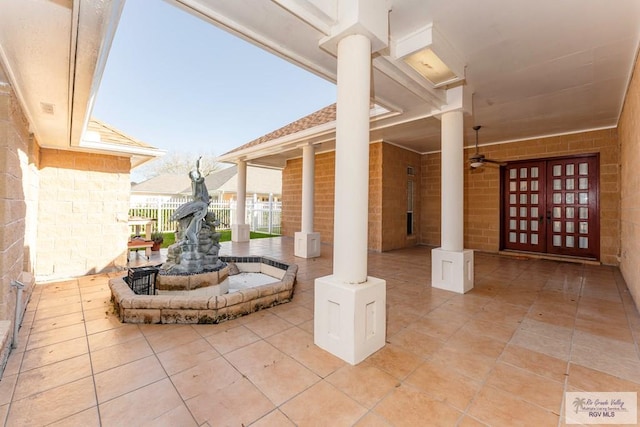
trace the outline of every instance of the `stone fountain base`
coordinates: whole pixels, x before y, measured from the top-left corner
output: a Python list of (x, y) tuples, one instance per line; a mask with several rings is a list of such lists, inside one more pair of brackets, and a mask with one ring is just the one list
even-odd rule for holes
[(164, 291), (188, 291), (206, 287), (210, 287), (210, 293), (215, 296), (219, 295), (223, 295), (227, 293), (229, 289), (228, 279), (229, 273), (229, 267), (225, 266), (219, 270), (215, 271), (186, 275), (172, 275), (158, 274), (156, 281), (156, 288), (160, 294)]
[(235, 263), (241, 272), (260, 272), (279, 279), (277, 282), (237, 291), (232, 293), (213, 296), (209, 295), (139, 295), (132, 292), (122, 276), (109, 280), (115, 312), (123, 323), (157, 323), (170, 324), (219, 323), (270, 307), (290, 301), (292, 297), (298, 268), (296, 264), (288, 264), (264, 257), (250, 256), (246, 257), (219, 257), (223, 262)]

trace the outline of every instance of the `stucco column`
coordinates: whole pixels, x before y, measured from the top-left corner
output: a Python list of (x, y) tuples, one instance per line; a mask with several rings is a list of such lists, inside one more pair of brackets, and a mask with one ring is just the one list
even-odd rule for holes
[(309, 143), (302, 146), (303, 155), (302, 176), (302, 206), (301, 231), (294, 234), (294, 254), (299, 257), (306, 258), (311, 258), (320, 256), (320, 234), (313, 231), (314, 225), (313, 221), (314, 213), (315, 157), (315, 149), (313, 145)]
[(333, 270), (335, 277), (345, 283), (364, 283), (367, 279), (368, 217), (369, 143), (370, 80), (371, 68), (371, 41), (363, 35), (351, 35), (341, 40), (338, 45), (338, 55), (337, 74), (338, 78), (335, 171), (334, 243)]
[(350, 34), (338, 41), (337, 85), (337, 112), (335, 166), (335, 197), (333, 274), (316, 279), (314, 297), (314, 344), (352, 364), (356, 364), (384, 346), (386, 335), (386, 282), (381, 279), (367, 276), (369, 163), (369, 126), (371, 59), (372, 44), (368, 37), (358, 34)]
[(246, 161), (240, 159), (237, 164), (237, 187), (236, 191), (237, 197), (237, 202), (235, 223), (232, 226), (232, 242), (244, 242), (249, 241), (250, 236), (249, 231), (249, 225), (245, 224), (246, 210), (246, 190), (247, 168)]
[(441, 210), (441, 249), (451, 251), (462, 251), (464, 246), (463, 239), (463, 201), (464, 181), (463, 169), (464, 165), (463, 152), (463, 112), (459, 110), (443, 114), (441, 120), (442, 149), (441, 154), (442, 175), (441, 190), (442, 197)]
[(472, 250), (464, 250), (464, 175), (463, 110), (455, 110), (441, 114), (441, 121), (441, 247), (432, 250), (432, 287), (460, 293), (465, 293), (473, 288), (474, 278), (474, 256)]

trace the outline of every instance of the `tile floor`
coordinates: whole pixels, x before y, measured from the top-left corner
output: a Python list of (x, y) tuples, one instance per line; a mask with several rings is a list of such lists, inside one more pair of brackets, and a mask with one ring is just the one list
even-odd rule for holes
[(350, 366), (313, 345), (313, 278), (331, 273), (331, 246), (322, 246), (322, 258), (307, 260), (294, 258), (292, 239), (280, 238), (223, 244), (222, 254), (268, 255), (299, 264), (298, 281), (293, 302), (218, 325), (122, 325), (111, 312), (107, 274), (36, 286), (19, 335), (19, 348), (11, 354), (0, 384), (0, 416), (7, 426), (250, 426), (348, 426), (431, 425), (454, 426), (564, 426), (563, 396), (566, 391), (640, 391), (640, 318), (617, 268), (476, 254), (476, 287), (471, 293), (460, 295), (430, 288), (430, 248), (422, 247), (369, 255), (369, 274), (387, 280), (387, 345), (358, 366)]

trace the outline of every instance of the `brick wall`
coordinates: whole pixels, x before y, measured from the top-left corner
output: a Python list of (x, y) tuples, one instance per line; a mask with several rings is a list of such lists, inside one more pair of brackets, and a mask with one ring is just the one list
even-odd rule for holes
[[(618, 261), (620, 234), (620, 181), (618, 171), (618, 165), (620, 154), (616, 129), (604, 130), (481, 147), (481, 152), (489, 158), (511, 161), (528, 159), (547, 158), (586, 153), (600, 153), (600, 231), (601, 261), (606, 264), (616, 265)], [(490, 165), (478, 170), (465, 169), (465, 192), (464, 207), (465, 247), (480, 250), (494, 252), (499, 250), (500, 187), (499, 169)], [(422, 199), (423, 205), (421, 243), (440, 246), (440, 153), (423, 155), (422, 162)], [(467, 149), (464, 156), (465, 160), (473, 153), (474, 149)]]
[(18, 280), (25, 285), (23, 299), (24, 304), (28, 300), (35, 284), (32, 273), (32, 266), (35, 255), (35, 227), (27, 222), (36, 208), (37, 194), (37, 177), (38, 147), (29, 134), (28, 123), (21, 109), (2, 67), (0, 67), (0, 374), (4, 368), (11, 346), (16, 309), (16, 291), (11, 286), (11, 281)]
[[(406, 236), (406, 216), (407, 166), (413, 166), (416, 174), (416, 230), (419, 230), (420, 197), (420, 155), (385, 143), (370, 143), (368, 245), (369, 250), (382, 251), (415, 245), (418, 233), (411, 237)], [(334, 192), (335, 188), (335, 152), (317, 154), (315, 158), (315, 198), (314, 231), (319, 232), (323, 243), (333, 243)], [(282, 234), (291, 237), (301, 226), (302, 162), (302, 158), (288, 160), (282, 176), (283, 194)]]
[(640, 162), (640, 59), (636, 63), (633, 77), (627, 93), (618, 129), (621, 148), (621, 210), (620, 214), (621, 228), (621, 246), (620, 269), (634, 299), (636, 306), (640, 311), (640, 173), (638, 166)]
[(128, 237), (127, 219), (128, 215), (130, 183), (129, 179), (130, 163), (129, 158), (49, 149), (42, 149), (40, 165), (40, 198), (38, 216), (38, 249), (35, 274), (40, 280), (89, 274), (119, 269), (126, 265), (126, 244)]
[[(420, 201), (421, 175), (421, 156), (414, 152), (406, 150), (390, 144), (379, 144), (383, 151), (383, 159), (381, 167), (382, 173), (382, 181), (380, 185), (382, 189), (381, 203), (377, 206), (382, 206), (381, 229), (382, 236), (380, 250), (385, 251), (417, 245), (421, 222), (420, 223), (421, 205)], [(414, 235), (407, 236), (407, 193), (409, 180), (413, 181), (414, 191)], [(407, 167), (413, 167), (414, 176), (408, 176)], [(370, 215), (374, 212), (370, 209)]]

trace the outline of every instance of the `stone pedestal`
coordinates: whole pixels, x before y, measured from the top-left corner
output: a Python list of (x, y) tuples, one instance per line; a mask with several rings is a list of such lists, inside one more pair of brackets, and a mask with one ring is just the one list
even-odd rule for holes
[(295, 256), (303, 258), (310, 258), (319, 257), (321, 253), (320, 244), (320, 233), (314, 232), (310, 233), (302, 232), (295, 232), (294, 241), (294, 252)]
[(353, 365), (357, 364), (384, 346), (386, 335), (386, 282), (380, 278), (368, 277), (366, 282), (359, 284), (349, 284), (338, 281), (334, 275), (317, 278), (315, 282), (314, 333), (314, 344)]
[(451, 251), (444, 250), (441, 248), (432, 249), (431, 255), (432, 261), (432, 287), (463, 294), (473, 289), (474, 281), (474, 255), (473, 250)]
[(248, 242), (250, 239), (250, 226), (247, 224), (232, 224), (231, 228), (232, 234), (231, 232), (232, 242)]

